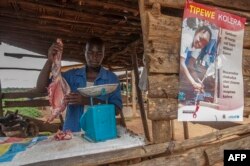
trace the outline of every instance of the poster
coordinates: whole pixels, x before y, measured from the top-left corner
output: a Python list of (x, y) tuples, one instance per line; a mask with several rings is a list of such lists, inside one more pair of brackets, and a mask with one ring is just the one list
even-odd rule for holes
[(230, 14), (208, 6), (192, 2), (193, 1), (187, 1), (186, 3), (182, 25), (181, 47), (180, 54), (180, 82), (178, 98), (178, 121), (242, 121), (243, 119), (244, 98), (242, 68), (242, 58), (243, 42), (245, 22), (245, 18)]

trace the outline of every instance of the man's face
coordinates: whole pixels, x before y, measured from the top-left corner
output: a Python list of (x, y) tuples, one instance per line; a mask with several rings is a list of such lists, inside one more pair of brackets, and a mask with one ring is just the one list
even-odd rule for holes
[(86, 62), (89, 67), (99, 67), (102, 63), (104, 56), (104, 46), (93, 45), (91, 44), (87, 44), (85, 52), (85, 56)]
[(195, 34), (193, 42), (193, 47), (197, 49), (201, 49), (205, 47), (208, 43), (210, 39), (210, 35), (208, 31), (203, 30)]

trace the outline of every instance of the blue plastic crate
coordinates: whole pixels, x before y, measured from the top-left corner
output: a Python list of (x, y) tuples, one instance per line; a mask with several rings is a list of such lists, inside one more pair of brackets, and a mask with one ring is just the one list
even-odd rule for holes
[(98, 142), (107, 140), (112, 139), (117, 137), (116, 125), (115, 110), (115, 106), (111, 104), (105, 104), (101, 105), (97, 105), (87, 107), (87, 112), (83, 114), (80, 120), (80, 124), (82, 129), (86, 132), (84, 137), (89, 140), (94, 142)]

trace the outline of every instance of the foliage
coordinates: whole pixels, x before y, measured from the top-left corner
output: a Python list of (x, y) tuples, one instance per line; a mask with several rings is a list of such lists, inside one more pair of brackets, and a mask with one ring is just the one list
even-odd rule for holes
[(21, 115), (28, 116), (28, 117), (37, 118), (42, 117), (42, 114), (37, 108), (33, 107), (16, 107), (12, 108), (9, 108), (6, 110), (14, 112), (17, 110), (19, 111), (17, 112)]

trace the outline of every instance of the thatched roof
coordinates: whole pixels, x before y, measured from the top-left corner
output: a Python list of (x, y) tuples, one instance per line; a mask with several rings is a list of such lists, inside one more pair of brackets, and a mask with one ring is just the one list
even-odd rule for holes
[(54, 40), (58, 37), (62, 38), (65, 46), (63, 55), (65, 60), (78, 60), (83, 61), (84, 59), (83, 55), (86, 39), (93, 35), (101, 37), (106, 43), (106, 56), (104, 62), (105, 66), (110, 66), (131, 67), (131, 56), (130, 49), (126, 49), (129, 44), (139, 39), (138, 59), (139, 65), (142, 65), (143, 44), (142, 43), (140, 19), (137, 0), (53, 0), (0, 0), (0, 41), (29, 50), (46, 55), (49, 47)]

